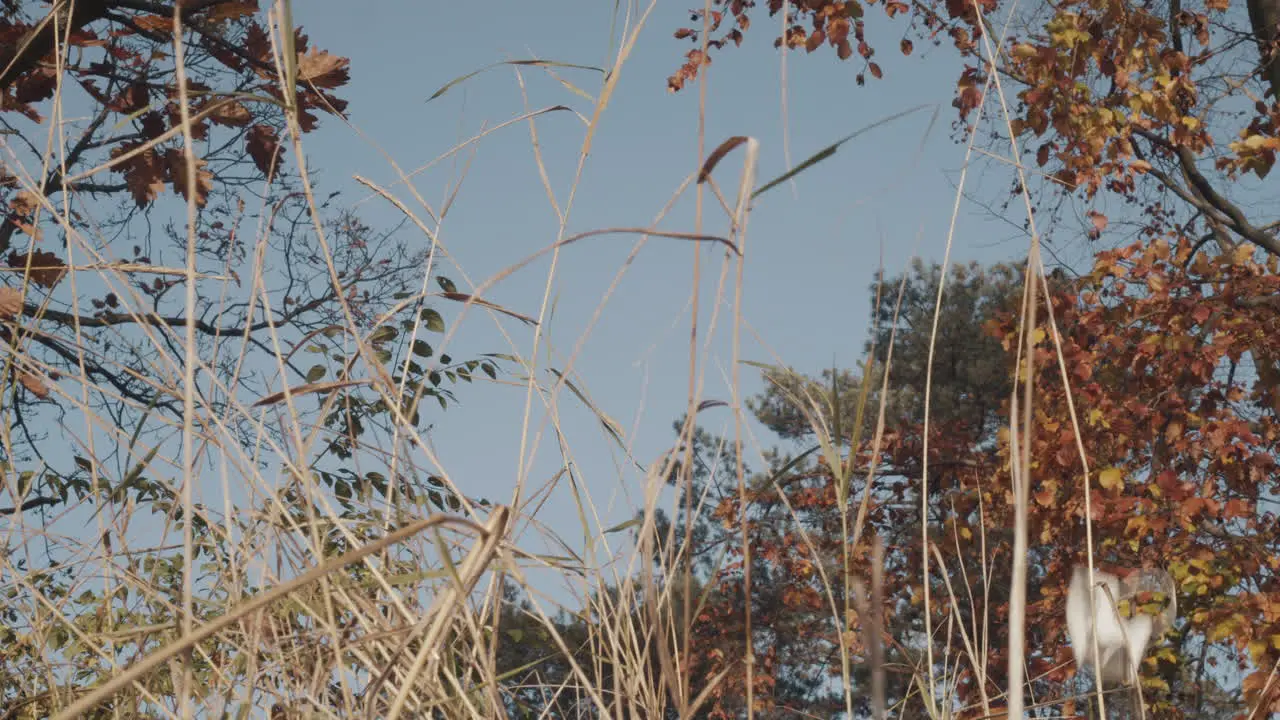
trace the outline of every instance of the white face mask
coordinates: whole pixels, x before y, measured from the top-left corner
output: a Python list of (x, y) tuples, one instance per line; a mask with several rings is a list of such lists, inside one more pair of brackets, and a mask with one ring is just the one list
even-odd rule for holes
[[(1149, 643), (1163, 634), (1171, 625), (1176, 615), (1175, 583), (1164, 570), (1145, 569), (1137, 571), (1122, 580), (1114, 575), (1095, 570), (1093, 574), (1093, 608), (1090, 607), (1088, 568), (1079, 566), (1074, 569), (1067, 600), (1067, 621), (1068, 633), (1078, 668), (1093, 667), (1095, 676), (1104, 688), (1135, 683), (1138, 677), (1138, 670)], [(1153, 593), (1153, 598), (1140, 609), (1137, 596), (1143, 593)], [(1093, 653), (1095, 636), (1097, 644), (1097, 656)], [(1160, 608), (1152, 615), (1151, 607)]]

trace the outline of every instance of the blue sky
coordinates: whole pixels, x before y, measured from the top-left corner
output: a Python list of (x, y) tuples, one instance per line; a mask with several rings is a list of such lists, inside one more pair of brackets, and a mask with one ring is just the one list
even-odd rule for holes
[[(792, 159), (795, 163), (850, 132), (923, 102), (941, 106), (931, 130), (932, 108), (887, 124), (845, 145), (835, 156), (759, 199), (750, 222), (744, 288), (745, 319), (788, 365), (806, 372), (858, 362), (866, 335), (870, 282), (882, 256), (891, 274), (904, 267), (916, 247), (925, 259), (942, 259), (964, 148), (951, 140), (955, 111), (949, 106), (960, 61), (944, 44), (904, 58), (897, 47), (906, 25), (868, 18), (886, 79), (855, 85), (861, 62), (839, 62), (831, 51), (788, 55), (788, 112)], [(351, 83), (344, 91), (352, 123), (407, 169), (422, 165), (466, 137), (520, 115), (524, 107), (513, 70), (501, 67), (474, 78), (429, 103), (425, 99), (450, 80), (496, 61), (531, 58), (608, 67), (612, 2), (558, 0), (535, 3), (352, 3), (329, 0), (295, 4), (295, 16), (315, 45), (352, 58)], [(697, 162), (697, 87), (670, 95), (665, 81), (691, 46), (671, 33), (689, 22), (687, 4), (662, 0), (648, 21), (599, 128), (569, 222), (569, 234), (603, 227), (648, 225)], [(672, 442), (671, 422), (684, 410), (687, 381), (688, 308), (693, 247), (682, 241), (653, 239), (640, 254), (592, 331), (575, 366), (595, 402), (626, 428), (637, 460), (647, 464)], [(556, 240), (557, 223), (537, 173), (527, 123), (491, 134), (478, 147), (415, 178), (419, 191), (437, 208), (469, 161), (465, 182), (445, 223), (442, 240), (475, 283)], [(734, 134), (760, 139), (762, 181), (784, 172), (780, 53), (771, 47), (778, 24), (759, 11), (744, 47), (718, 53), (711, 69), (706, 134), (709, 147)], [(502, 502), (509, 497), (518, 469), (523, 390), (486, 384), (461, 389), (460, 404), (439, 417), (431, 436), (446, 467), (469, 492)], [(554, 289), (558, 304), (547, 329), (562, 359), (571, 352), (636, 238), (616, 235), (591, 239), (564, 250)], [(602, 509), (620, 487), (633, 495), (617, 501), (605, 521), (626, 519), (639, 499), (636, 472), (626, 472), (589, 414), (566, 392), (561, 402), (568, 439), (585, 485)], [(348, 202), (370, 195), (350, 179), (355, 173), (389, 186), (397, 177), (372, 144), (330, 118), (306, 145), (322, 190), (342, 189)], [(1025, 252), (1020, 202), (1007, 224), (968, 203), (961, 208), (953, 260), (1001, 261)], [(570, 113), (553, 113), (538, 120), (539, 138), (553, 188), (562, 204), (569, 191), (585, 126)], [(549, 265), (538, 261), (486, 294), (493, 302), (536, 315)], [(591, 105), (536, 68), (524, 68), (531, 109), (564, 103), (590, 117)], [(450, 349), (454, 356), (509, 349), (488, 318), (473, 312)], [(706, 397), (727, 399), (729, 307), (710, 355)], [(557, 529), (571, 533), (576, 515), (566, 488), (538, 516)], [(561, 464), (554, 441), (544, 436), (529, 481), (541, 486)], [(359, 204), (366, 221), (382, 228), (398, 221), (398, 213), (376, 198)], [(692, 194), (661, 225), (668, 230), (693, 230)], [(986, 193), (1008, 184), (1007, 170), (970, 175), (970, 187)], [(592, 96), (600, 90), (599, 74), (557, 70)], [(705, 250), (704, 289), (713, 288), (723, 252)], [(736, 182), (742, 154), (734, 154), (716, 173), (726, 188)], [(531, 351), (532, 332), (511, 320), (505, 324), (523, 354)], [(742, 357), (771, 362), (770, 353), (746, 332)], [(727, 430), (729, 414), (707, 413), (710, 430)], [(724, 232), (723, 214), (710, 211), (707, 232)], [(761, 388), (757, 372), (743, 369), (749, 393)], [(711, 310), (703, 299), (703, 327)], [(440, 307), (452, 319), (457, 307)]]

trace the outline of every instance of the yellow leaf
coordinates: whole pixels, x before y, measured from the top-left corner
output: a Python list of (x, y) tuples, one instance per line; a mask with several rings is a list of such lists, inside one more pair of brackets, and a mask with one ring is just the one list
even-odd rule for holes
[(1144, 687), (1158, 689), (1166, 691), (1166, 692), (1170, 690), (1168, 683), (1164, 679), (1157, 676), (1151, 676), (1142, 678), (1142, 683)]
[(1046, 336), (1046, 331), (1042, 328), (1037, 328), (1032, 332), (1033, 343), (1038, 344), (1042, 342)]
[(1233, 262), (1239, 266), (1248, 262), (1252, 259), (1254, 252), (1254, 246), (1248, 243), (1242, 243), (1233, 251)]
[(1142, 534), (1148, 527), (1148, 522), (1146, 518), (1142, 516), (1130, 517), (1126, 524), (1125, 534), (1128, 535)]
[(1253, 640), (1248, 643), (1248, 651), (1255, 663), (1260, 662), (1268, 647), (1268, 643), (1264, 640)]
[(1231, 635), (1234, 631), (1236, 626), (1232, 619), (1228, 618), (1209, 629), (1208, 638), (1211, 643), (1221, 640)]
[(1011, 53), (1016, 59), (1027, 59), (1037, 55), (1038, 51), (1034, 46), (1027, 43), (1019, 43), (1012, 48)]
[(1109, 468), (1099, 473), (1098, 480), (1100, 485), (1104, 488), (1110, 490), (1120, 489), (1124, 483), (1122, 470), (1116, 468)]

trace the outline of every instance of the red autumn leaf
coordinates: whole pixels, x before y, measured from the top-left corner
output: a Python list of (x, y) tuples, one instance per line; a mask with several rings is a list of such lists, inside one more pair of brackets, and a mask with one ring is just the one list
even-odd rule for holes
[(308, 54), (298, 54), (297, 63), (298, 79), (299, 83), (308, 83), (320, 88), (331, 89), (344, 85), (349, 81), (349, 60), (317, 49), (312, 49)]
[[(32, 251), (30, 255), (30, 271), (28, 276), (32, 282), (50, 289), (56, 285), (66, 271), (66, 266), (58, 256), (48, 251)], [(15, 251), (10, 253), (7, 259), (10, 267), (16, 269), (25, 270), (28, 266), (28, 253)]]
[(903, 55), (910, 55), (913, 50), (913, 44), (911, 40), (904, 38), (900, 44), (900, 48)]
[(882, 79), (882, 71), (880, 67), (877, 63), (872, 62), (868, 64), (868, 69), (872, 76), (878, 79)]

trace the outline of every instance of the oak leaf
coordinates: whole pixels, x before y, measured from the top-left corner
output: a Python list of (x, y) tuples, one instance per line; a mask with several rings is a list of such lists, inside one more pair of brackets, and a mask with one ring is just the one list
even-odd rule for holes
[[(62, 277), (67, 268), (58, 256), (48, 251), (32, 251), (30, 255), (30, 268), (29, 277), (32, 282), (47, 288), (53, 288)], [(28, 253), (14, 251), (10, 253), (7, 259), (10, 267), (16, 269), (26, 269), (28, 265)]]
[(15, 83), (14, 96), (17, 101), (23, 104), (42, 101), (53, 96), (57, 82), (57, 74), (52, 68), (42, 68), (23, 76)]
[(349, 80), (349, 59), (334, 55), (314, 48), (305, 55), (299, 53), (297, 60), (298, 80), (321, 88), (332, 89), (346, 84)]
[[(165, 170), (160, 158), (153, 148), (147, 148), (117, 165), (117, 171), (124, 174), (127, 187), (139, 208), (144, 208), (153, 202), (165, 185)], [(139, 147), (136, 143), (116, 147), (111, 154), (113, 159), (120, 158)]]
[(266, 125), (257, 125), (250, 129), (246, 136), (246, 147), (247, 151), (257, 167), (264, 175), (270, 175), (273, 164), (278, 167), (279, 161), (279, 141), (277, 133), (273, 127)]
[(214, 107), (209, 116), (214, 123), (232, 127), (245, 127), (254, 119), (251, 113), (241, 102), (223, 99), (214, 101)]
[[(187, 178), (187, 163), (183, 152), (176, 149), (166, 150), (165, 159), (168, 164), (168, 173), (175, 191), (180, 194), (186, 199), (190, 199)], [(205, 168), (207, 164), (203, 158), (193, 158), (196, 167), (195, 190), (195, 201), (197, 206), (203, 208), (206, 203), (213, 184), (213, 173)]]

